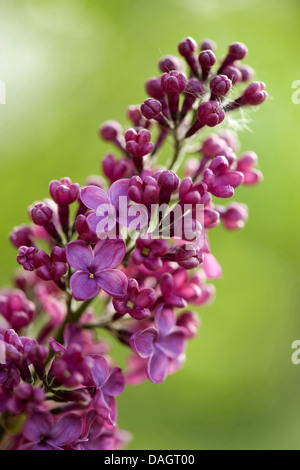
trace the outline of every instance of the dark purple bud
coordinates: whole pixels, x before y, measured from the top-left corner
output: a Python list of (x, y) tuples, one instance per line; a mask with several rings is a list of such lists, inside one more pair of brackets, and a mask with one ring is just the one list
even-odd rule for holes
[(218, 103), (215, 101), (209, 101), (207, 102), (201, 103), (198, 109), (198, 118), (200, 122), (201, 123), (210, 127), (214, 127), (221, 123), (225, 118), (225, 112), (221, 109), (219, 107)]
[(228, 53), (223, 62), (218, 72), (219, 73), (223, 72), (224, 68), (228, 66), (228, 65), (232, 65), (235, 61), (240, 60), (242, 60), (247, 54), (248, 50), (246, 46), (242, 43), (237, 42), (230, 45)]
[(169, 273), (164, 273), (161, 278), (160, 281), (160, 286), (165, 302), (172, 306), (180, 308), (185, 308), (187, 304), (184, 298), (178, 295), (177, 294), (172, 275)]
[(22, 246), (34, 247), (34, 235), (33, 230), (29, 227), (25, 225), (21, 225), (23, 226), (13, 228), (15, 229), (10, 233), (10, 240), (13, 245), (17, 248), (19, 248)]
[(104, 175), (109, 179), (112, 183), (127, 176), (133, 168), (131, 168), (130, 162), (129, 158), (116, 159), (112, 154), (108, 154), (102, 161), (102, 167)]
[(209, 169), (213, 171), (214, 175), (217, 176), (221, 174), (225, 173), (229, 166), (228, 160), (223, 156), (216, 156), (218, 157), (214, 158), (209, 167)]
[(134, 129), (130, 129), (125, 133), (126, 149), (133, 157), (142, 157), (152, 152), (153, 148), (154, 148), (154, 144), (150, 142), (151, 136), (150, 132), (146, 129), (142, 129), (138, 132)]
[(53, 216), (53, 212), (52, 210), (47, 204), (43, 203), (37, 203), (32, 207), (30, 209), (30, 214), (31, 218), (34, 223), (35, 224), (39, 226), (45, 226), (50, 222), (52, 221)]
[(167, 170), (161, 173), (158, 179), (158, 184), (161, 190), (170, 193), (174, 192), (178, 189), (179, 183), (180, 182), (178, 177), (173, 171)]
[(57, 281), (67, 273), (68, 269), (66, 255), (65, 250), (59, 247), (54, 247), (52, 250), (51, 254), (52, 266), (52, 280)]
[(141, 106), (141, 112), (146, 119), (153, 119), (157, 118), (160, 114), (162, 110), (162, 106), (160, 102), (160, 101), (157, 100), (152, 98), (149, 98), (145, 100), (145, 101)]
[(183, 329), (185, 334), (186, 339), (191, 339), (195, 337), (197, 335), (199, 324), (200, 326), (200, 321), (198, 317), (195, 313), (190, 311), (185, 311), (187, 312), (184, 312), (180, 315), (179, 316), (177, 320), (177, 326)]
[(224, 210), (220, 211), (221, 219), (225, 227), (229, 230), (235, 230), (242, 229), (245, 225), (246, 220), (247, 222), (248, 216), (248, 211), (247, 207), (243, 204), (238, 203), (234, 202), (227, 206)]
[(267, 98), (269, 94), (265, 91), (266, 85), (262, 82), (252, 82), (245, 91), (243, 95), (242, 95), (234, 101), (230, 103), (225, 107), (226, 111), (230, 111), (236, 109), (240, 107), (249, 105), (250, 106), (254, 106), (262, 104)]
[(175, 259), (179, 266), (185, 269), (193, 269), (197, 267), (201, 264), (202, 264), (204, 259), (202, 254), (199, 251), (198, 247), (195, 245), (186, 243), (186, 244), (181, 245), (177, 250), (175, 254)]
[(244, 98), (245, 104), (254, 106), (262, 104), (266, 99), (268, 95), (266, 91), (265, 92), (266, 85), (262, 82), (252, 82), (247, 88), (244, 93)]
[(59, 262), (66, 263), (67, 261), (66, 254), (64, 249), (57, 246), (55, 246), (52, 250), (51, 254), (51, 258), (53, 262)]
[(28, 358), (29, 360), (32, 364), (35, 369), (36, 372), (39, 377), (43, 377), (43, 376), (45, 372), (45, 362), (48, 357), (49, 353), (48, 348), (44, 346), (40, 345), (33, 345), (28, 353)]
[(159, 68), (162, 73), (167, 73), (175, 70), (179, 71), (183, 69), (183, 64), (181, 60), (175, 56), (169, 55), (165, 55), (167, 56), (162, 57), (159, 62)]
[(186, 86), (187, 81), (185, 76), (182, 73), (175, 71), (164, 74), (161, 79), (161, 83), (163, 91), (167, 94), (168, 98), (168, 104), (171, 116), (175, 122), (177, 120), (179, 101), (179, 96), (184, 90)]
[(229, 50), (228, 56), (233, 60), (231, 61), (242, 60), (247, 56), (248, 50), (244, 43), (237, 42), (230, 45)]
[(145, 85), (146, 91), (148, 95), (154, 98), (159, 100), (164, 97), (164, 93), (162, 89), (161, 82), (161, 78), (159, 77), (153, 77), (146, 81)]
[(43, 226), (48, 233), (56, 240), (61, 244), (61, 238), (52, 220), (53, 216), (53, 212), (51, 208), (47, 204), (43, 203), (37, 203), (32, 207), (31, 207), (29, 211), (33, 222), (39, 226)]
[[(23, 292), (18, 290), (13, 290), (6, 293), (0, 293), (0, 311), (3, 316), (8, 322), (11, 327), (16, 331), (18, 331), (22, 328), (26, 326), (32, 321), (35, 310), (35, 306), (32, 302), (28, 300)], [(7, 330), (7, 336), (10, 336), (20, 342), (16, 333), (12, 330)], [(18, 343), (17, 349), (19, 350), (22, 344)]]
[(40, 250), (35, 256), (35, 263), (36, 273), (41, 279), (45, 281), (49, 281), (53, 279), (52, 276), (52, 263), (51, 259), (47, 253), (42, 250)]
[(197, 77), (199, 77), (200, 76), (199, 71), (199, 66), (195, 52), (197, 48), (197, 44), (195, 40), (192, 38), (187, 38), (185, 39), (179, 43), (178, 48), (179, 53), (184, 57), (193, 74)]
[(150, 176), (147, 176), (143, 181), (139, 176), (135, 176), (130, 179), (128, 194), (131, 200), (139, 204), (143, 204), (147, 205), (158, 202), (159, 193), (159, 189), (158, 184), (156, 180)]
[(27, 271), (34, 271), (35, 268), (34, 263), (34, 257), (37, 252), (37, 248), (33, 247), (29, 247), (23, 246), (19, 248), (19, 254), (17, 257), (17, 262)]
[(70, 205), (78, 199), (79, 191), (80, 188), (78, 183), (73, 184), (70, 179), (66, 177), (59, 180), (61, 181), (55, 180), (50, 183), (49, 190), (50, 194), (53, 199), (59, 206), (63, 206)]
[(223, 151), (226, 145), (226, 143), (216, 134), (212, 134), (204, 140), (201, 149), (201, 151), (206, 159), (211, 159), (219, 155), (223, 155)]
[(200, 45), (200, 50), (203, 51), (208, 50), (215, 51), (217, 49), (217, 45), (216, 44), (213, 40), (209, 39), (204, 39)]
[(225, 67), (222, 73), (230, 79), (233, 85), (235, 85), (235, 84), (243, 81), (242, 78), (242, 74), (239, 68), (231, 66), (226, 66), (228, 67)]
[(179, 191), (179, 195), (180, 201), (184, 204), (200, 204), (201, 200), (201, 196), (199, 191), (194, 187), (192, 179), (190, 177), (186, 177), (188, 178), (183, 179), (180, 185)]
[(178, 48), (179, 53), (184, 57), (186, 58), (195, 52), (197, 48), (197, 44), (195, 40), (193, 38), (189, 37), (187, 37), (179, 43)]
[(123, 130), (122, 126), (116, 121), (106, 121), (100, 128), (100, 134), (102, 138), (106, 141), (114, 142), (120, 134), (122, 134)]
[(218, 75), (212, 79), (210, 83), (210, 87), (212, 94), (212, 98), (217, 98), (226, 96), (231, 89), (232, 87), (232, 83), (230, 79), (225, 75)]
[(240, 72), (242, 77), (241, 81), (244, 82), (250, 81), (253, 77), (255, 73), (255, 71), (248, 65), (240, 65), (237, 67)]
[(199, 80), (195, 78), (191, 78), (188, 82), (187, 84), (184, 92), (186, 96), (185, 97), (182, 107), (180, 115), (181, 120), (185, 117), (192, 107), (196, 100), (202, 96), (205, 92), (205, 88), (203, 83)]
[(127, 111), (127, 115), (128, 119), (132, 121), (134, 126), (137, 127), (141, 126), (142, 116), (140, 109), (140, 108), (137, 104), (137, 106), (132, 105), (128, 107)]
[(178, 95), (183, 92), (186, 86), (187, 81), (185, 75), (177, 71), (171, 71), (173, 72), (163, 74), (161, 78), (161, 86), (164, 92), (168, 95)]
[(199, 56), (198, 60), (202, 70), (202, 77), (205, 81), (207, 77), (212, 66), (216, 63), (216, 59), (215, 55), (212, 50), (207, 49), (209, 50), (202, 50), (202, 51), (199, 55)]
[(88, 212), (86, 215), (80, 214), (82, 215), (77, 216), (75, 224), (76, 226), (76, 230), (79, 236), (79, 238), (83, 240), (88, 243), (96, 244), (99, 240), (96, 234), (92, 232), (91, 231), (87, 222), (87, 220)]
[(206, 209), (204, 211), (204, 224), (205, 228), (213, 228), (220, 224), (220, 213), (214, 210)]
[(190, 95), (194, 97), (196, 98), (194, 99), (201, 97), (205, 92), (205, 87), (203, 83), (199, 80), (195, 78), (191, 78), (187, 83), (184, 92), (186, 95)]

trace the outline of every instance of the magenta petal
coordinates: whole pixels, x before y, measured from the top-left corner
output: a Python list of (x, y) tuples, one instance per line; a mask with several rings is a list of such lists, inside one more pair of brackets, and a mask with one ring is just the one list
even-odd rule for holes
[(59, 354), (65, 352), (66, 350), (66, 348), (58, 342), (51, 337), (49, 340), (49, 344), (51, 348), (55, 354)]
[(102, 189), (96, 186), (87, 186), (81, 190), (81, 192), (80, 196), (82, 201), (85, 205), (87, 207), (90, 209), (97, 210), (98, 207), (103, 204), (109, 204), (110, 200), (106, 192)]
[(155, 325), (157, 329), (161, 335), (166, 335), (176, 324), (176, 317), (174, 312), (173, 309), (167, 307), (163, 304), (161, 304), (158, 308), (156, 313), (155, 316)]
[(94, 252), (95, 264), (97, 271), (103, 270), (109, 268), (115, 268), (120, 265), (124, 258), (126, 253), (126, 247), (125, 243), (123, 239), (108, 239), (101, 240), (96, 246)]
[(58, 421), (52, 434), (51, 439), (48, 439), (48, 443), (56, 446), (60, 447), (72, 444), (76, 442), (79, 438), (81, 434), (82, 430), (82, 419), (80, 416), (73, 413), (71, 413), (64, 416)]
[(221, 198), (231, 198), (234, 194), (234, 189), (232, 186), (228, 185), (229, 186), (215, 186), (215, 187), (211, 189), (211, 193), (215, 196)]
[(110, 396), (117, 396), (121, 394), (124, 390), (125, 386), (125, 379), (121, 369), (117, 367), (114, 367), (111, 372), (107, 380), (107, 381), (102, 389), (104, 394)]
[(216, 259), (212, 254), (208, 253), (207, 252), (204, 256), (204, 261), (202, 267), (204, 269), (206, 276), (210, 279), (214, 279), (222, 277), (222, 269), (220, 265)]
[(93, 405), (98, 415), (106, 419), (110, 417), (110, 408), (107, 403), (105, 399), (101, 389), (99, 388), (97, 391), (93, 400)]
[(99, 355), (94, 355), (92, 356), (93, 360), (92, 375), (96, 387), (100, 387), (106, 382), (109, 372), (109, 367), (107, 361), (103, 356)]
[(183, 331), (178, 330), (170, 334), (159, 340), (157, 347), (163, 350), (166, 355), (171, 358), (177, 358), (184, 352), (185, 346), (185, 337)]
[(86, 272), (76, 272), (71, 278), (70, 284), (72, 291), (74, 299), (78, 301), (82, 301), (94, 298), (99, 292), (99, 286), (97, 280), (93, 278), (90, 278), (90, 274)]
[(114, 450), (115, 448), (115, 437), (112, 435), (106, 434), (102, 434), (104, 435), (100, 435), (98, 438), (85, 442), (81, 443), (79, 447), (81, 451), (82, 450), (96, 451), (103, 450)]
[(242, 184), (244, 180), (244, 176), (243, 173), (235, 171), (227, 171), (226, 173), (216, 178), (215, 182), (215, 186), (231, 186), (235, 188)]
[(109, 417), (111, 421), (114, 425), (116, 424), (117, 416), (117, 408), (116, 401), (115, 397), (111, 396), (107, 396), (106, 399), (106, 401), (110, 409), (110, 415)]
[(50, 413), (38, 411), (27, 417), (23, 427), (23, 434), (26, 439), (33, 442), (39, 442), (42, 436), (46, 436), (50, 434), (54, 426), (54, 418)]
[(97, 282), (99, 287), (105, 291), (105, 292), (114, 297), (121, 297), (126, 295), (127, 291), (128, 284), (128, 280), (125, 274), (118, 270), (110, 269), (106, 269), (96, 273), (95, 279)]
[(70, 243), (66, 247), (66, 253), (68, 262), (74, 269), (82, 271), (88, 271), (89, 267), (93, 261), (93, 255), (91, 247), (87, 246), (83, 241), (75, 241)]
[(255, 169), (252, 169), (244, 171), (244, 184), (247, 185), (254, 185), (261, 181), (263, 178), (263, 177), (262, 173), (258, 170)]
[(156, 384), (160, 383), (164, 381), (167, 375), (168, 365), (168, 360), (167, 356), (163, 352), (158, 349), (156, 349), (153, 355), (150, 359), (148, 363), (148, 368), (147, 370), (149, 378), (152, 382)]
[(127, 202), (124, 200), (126, 203), (126, 207), (128, 203), (128, 192), (130, 179), (120, 179), (112, 184), (109, 191), (109, 195), (111, 202), (118, 212), (119, 207), (120, 203), (120, 199), (118, 198), (122, 197), (127, 198)]
[(131, 338), (132, 344), (134, 348), (139, 355), (139, 356), (143, 358), (147, 358), (151, 356), (151, 355), (154, 351), (154, 343), (157, 337), (157, 331), (153, 328), (149, 328), (145, 330), (140, 332), (135, 333)]

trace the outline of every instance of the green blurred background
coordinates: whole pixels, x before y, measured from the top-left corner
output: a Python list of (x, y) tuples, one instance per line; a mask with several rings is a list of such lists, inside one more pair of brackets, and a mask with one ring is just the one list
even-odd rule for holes
[(259, 187), (239, 190), (237, 199), (250, 205), (250, 219), (244, 231), (231, 233), (219, 228), (212, 233), (212, 249), (223, 266), (224, 278), (218, 281), (216, 303), (200, 311), (203, 326), (199, 336), (189, 344), (187, 362), (184, 369), (159, 386), (148, 383), (128, 389), (119, 399), (119, 425), (131, 431), (134, 437), (129, 449), (300, 449), (300, 368), (291, 364), (292, 342), (300, 338), (299, 291), (299, 191), (300, 161), (299, 150), (300, 106), (292, 103), (292, 82), (300, 79), (299, 56), (300, 32), (299, 28), (300, 4), (298, 0), (247, 1), (197, 0), (115, 0), (111, 1), (63, 0), (0, 0), (0, 79), (7, 83), (7, 105), (0, 105), (0, 195), (1, 233), (0, 238), (1, 284), (8, 283), (16, 265), (14, 252), (7, 240), (8, 231), (14, 226), (27, 221), (27, 208), (29, 204), (46, 196), (49, 180), (69, 175), (74, 181), (84, 182), (86, 175), (99, 173), (99, 160), (109, 148), (98, 140), (97, 128), (105, 119), (117, 119), (125, 124), (125, 110), (128, 104), (141, 103), (144, 98), (143, 82), (157, 73), (157, 62), (162, 54), (175, 53), (179, 40), (189, 35), (198, 39), (211, 37), (219, 44), (218, 53), (225, 54), (229, 43), (238, 40), (249, 46), (248, 63), (257, 70), (257, 79), (267, 82), (270, 99), (258, 112), (252, 114), (251, 132), (243, 131), (240, 135), (243, 150), (252, 149), (258, 153), (265, 180)]

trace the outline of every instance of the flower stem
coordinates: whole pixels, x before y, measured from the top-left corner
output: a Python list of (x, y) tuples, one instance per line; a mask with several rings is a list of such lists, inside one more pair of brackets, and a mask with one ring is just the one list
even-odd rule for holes
[(176, 127), (174, 130), (173, 136), (174, 134), (174, 152), (172, 160), (170, 165), (169, 166), (169, 170), (173, 170), (176, 164), (181, 152), (182, 145), (182, 141), (178, 138), (177, 129)]

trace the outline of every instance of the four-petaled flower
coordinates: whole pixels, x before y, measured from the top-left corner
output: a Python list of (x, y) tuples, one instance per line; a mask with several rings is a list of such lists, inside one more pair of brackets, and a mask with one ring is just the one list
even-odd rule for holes
[(130, 279), (128, 282), (128, 287), (126, 296), (122, 298), (113, 300), (113, 305), (116, 311), (123, 315), (127, 313), (133, 318), (140, 320), (151, 316), (151, 311), (148, 309), (155, 304), (156, 298), (156, 294), (154, 290), (150, 288), (140, 289), (138, 282), (134, 279)]
[(113, 297), (120, 297), (125, 295), (127, 291), (128, 281), (126, 276), (123, 272), (113, 269), (121, 264), (126, 253), (126, 247), (125, 242), (121, 239), (108, 239), (99, 241), (94, 250), (81, 241), (75, 241), (67, 244), (66, 251), (68, 262), (77, 272), (71, 277), (71, 287), (74, 299), (81, 301), (91, 299), (95, 297), (101, 289)]
[(140, 357), (148, 359), (147, 370), (148, 377), (152, 382), (157, 383), (164, 381), (168, 373), (168, 369), (172, 367), (172, 363), (176, 362), (180, 359), (184, 352), (185, 346), (185, 334), (183, 330), (176, 326), (176, 317), (173, 310), (162, 304), (158, 308), (155, 317), (155, 328), (150, 328), (134, 333), (131, 338), (131, 344)]
[(80, 437), (82, 430), (82, 418), (78, 415), (71, 413), (65, 415), (55, 423), (52, 413), (37, 411), (27, 417), (23, 427), (23, 436), (29, 442), (21, 447), (21, 450), (63, 450), (63, 447), (71, 447)]
[(147, 224), (148, 220), (148, 215), (147, 211), (143, 206), (137, 205), (129, 205), (129, 199), (128, 194), (130, 179), (121, 179), (112, 184), (108, 194), (101, 188), (94, 186), (87, 186), (81, 190), (81, 199), (85, 206), (93, 211), (87, 217), (87, 222), (91, 231), (97, 234), (100, 239), (102, 234), (111, 232), (115, 229), (117, 222), (121, 225), (139, 230)]

